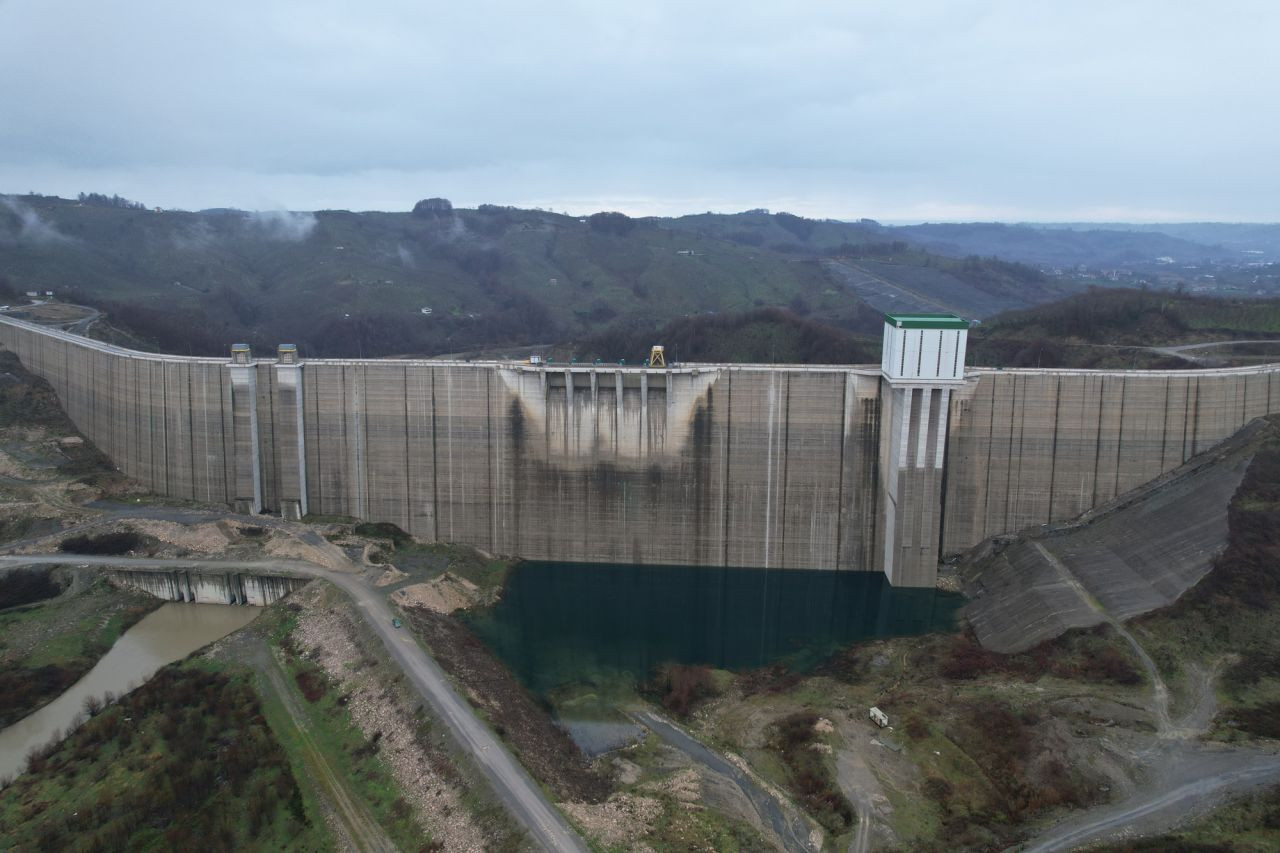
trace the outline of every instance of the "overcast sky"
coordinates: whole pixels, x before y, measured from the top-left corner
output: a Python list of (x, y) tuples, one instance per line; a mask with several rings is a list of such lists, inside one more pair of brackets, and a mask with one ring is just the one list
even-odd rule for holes
[(488, 202), (584, 213), (604, 209), (666, 214), (765, 207), (813, 216), (894, 220), (1280, 220), (1280, 3), (1233, 0), (986, 0), (615, 2), (227, 0), (0, 0), (0, 192), (113, 192), (164, 207), (408, 209), (418, 198), (440, 195), (463, 207)]

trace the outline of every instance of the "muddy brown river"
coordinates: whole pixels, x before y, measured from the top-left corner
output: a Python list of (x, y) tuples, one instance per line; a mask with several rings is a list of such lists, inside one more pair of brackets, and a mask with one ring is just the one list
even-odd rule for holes
[(262, 611), (259, 607), (185, 603), (166, 603), (125, 632), (93, 669), (55, 700), (34, 713), (0, 732), (0, 779), (16, 775), (26, 763), (26, 756), (32, 748), (46, 743), (57, 733), (64, 733), (77, 714), (83, 710), (85, 699), (90, 696), (101, 697), (109, 691), (118, 695), (141, 685), (164, 665), (182, 659), (192, 652), (248, 624)]

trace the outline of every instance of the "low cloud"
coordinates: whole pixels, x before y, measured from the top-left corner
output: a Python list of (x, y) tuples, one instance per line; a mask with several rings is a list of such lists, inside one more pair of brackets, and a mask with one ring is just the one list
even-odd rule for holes
[(312, 213), (306, 212), (278, 211), (253, 211), (246, 213), (245, 221), (250, 228), (266, 239), (288, 242), (299, 242), (306, 239), (316, 227), (316, 218)]
[(10, 211), (17, 219), (18, 225), (15, 237), (18, 244), (38, 245), (70, 242), (72, 238), (63, 234), (52, 224), (44, 220), (39, 213), (15, 197), (9, 196), (0, 196), (0, 205)]
[(195, 221), (192, 225), (185, 229), (174, 233), (171, 238), (175, 247), (184, 251), (203, 251), (209, 248), (216, 240), (216, 234), (205, 219), (201, 218)]

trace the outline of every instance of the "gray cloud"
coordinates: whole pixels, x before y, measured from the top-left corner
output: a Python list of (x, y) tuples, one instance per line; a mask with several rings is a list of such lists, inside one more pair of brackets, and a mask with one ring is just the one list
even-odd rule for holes
[[(109, 187), (165, 207), (406, 209), (423, 196), (446, 195), (459, 204), (496, 202), (585, 211), (609, 206), (643, 214), (766, 206), (819, 215), (894, 218), (1275, 218), (1280, 179), (1270, 150), (1280, 128), (1280, 60), (1273, 48), (1280, 8), (1264, 1), (1226, 0), (1213, 4), (1086, 0), (1074, 3), (802, 0), (788, 5), (699, 2), (526, 4), (521, 2), (332, 4), (138, 0), (126, 5), (68, 1), (0, 4), (0, 74), (25, 84), (0, 88), (0, 188), (73, 193)], [(59, 44), (59, 62), (47, 62), (48, 44)]]
[(249, 228), (267, 239), (289, 242), (297, 242), (306, 239), (316, 227), (316, 217), (308, 212), (298, 212), (275, 210), (268, 211), (253, 211), (245, 214), (245, 222)]
[(15, 197), (9, 196), (0, 196), (0, 205), (12, 213), (16, 220), (16, 228), (9, 238), (21, 244), (38, 245), (67, 242), (73, 239), (63, 234), (52, 224), (45, 221), (37, 212)]

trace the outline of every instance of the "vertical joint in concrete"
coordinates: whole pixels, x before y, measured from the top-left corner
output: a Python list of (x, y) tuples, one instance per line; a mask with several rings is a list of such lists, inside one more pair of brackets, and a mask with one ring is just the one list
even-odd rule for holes
[(256, 368), (252, 362), (250, 347), (246, 344), (236, 344), (231, 347), (231, 361), (228, 366), (230, 376), (233, 436), (232, 447), (234, 477), (232, 503), (236, 513), (257, 514), (262, 511), (262, 499), (257, 407)]
[(292, 520), (299, 520), (308, 513), (304, 415), (305, 411), (302, 372), (303, 365), (299, 361), (296, 344), (281, 344), (278, 348), (278, 360), (275, 366), (278, 414), (276, 428), (279, 464), (280, 509), (282, 517)]

